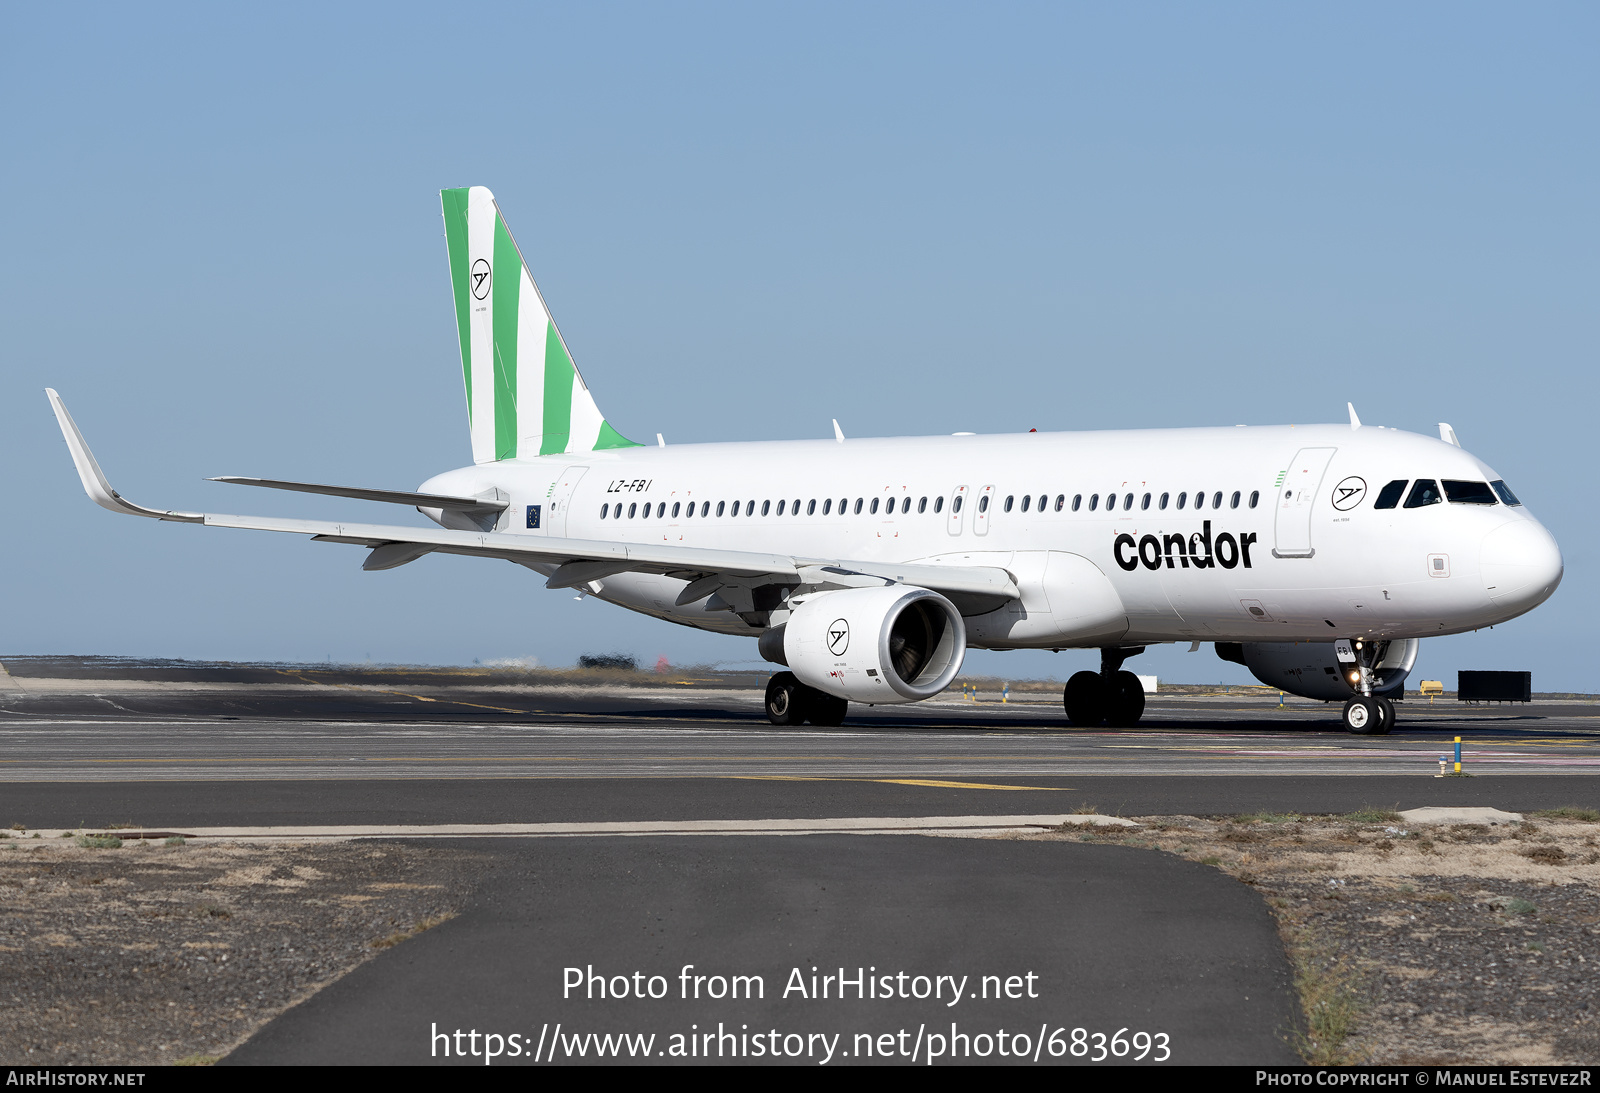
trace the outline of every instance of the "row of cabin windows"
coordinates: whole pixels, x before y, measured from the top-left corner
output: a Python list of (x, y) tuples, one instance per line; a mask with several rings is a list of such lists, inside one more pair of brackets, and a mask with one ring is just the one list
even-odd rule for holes
[[(672, 502), (670, 506), (671, 519), (706, 518), (712, 514), (713, 502), (693, 503)], [(856, 498), (852, 507), (848, 498), (840, 498), (837, 503), (837, 514), (879, 514), (880, 499)], [(715, 517), (755, 516), (757, 501), (715, 502)], [(1121, 496), (1113, 492), (1104, 496), (1105, 511), (1132, 510), (1136, 503), (1135, 493), (1127, 493)], [(1229, 495), (1218, 490), (1209, 497), (1209, 508), (1240, 507), (1243, 496), (1241, 491), (1234, 491)], [(1050, 495), (1022, 495), (1019, 511), (1026, 513), (1033, 509), (1043, 514), (1051, 505)], [(909, 514), (913, 498), (907, 497), (880, 502), (885, 516), (896, 513)], [(625, 515), (623, 502), (602, 504), (600, 519), (622, 519)], [(651, 518), (652, 504), (629, 503), (626, 507), (626, 518)], [(792, 503), (786, 500), (776, 502), (776, 516), (784, 516), (787, 509), (793, 516), (801, 513), (802, 501), (796, 498)], [(1192, 507), (1197, 510), (1206, 508), (1208, 499), (1204, 490), (1192, 496)], [(1191, 495), (1186, 492), (1176, 494), (1176, 508), (1181, 510), (1191, 506)], [(1097, 511), (1102, 503), (1102, 494), (1095, 493), (1088, 496), (1088, 511)], [(670, 509), (666, 501), (653, 505), (655, 518), (666, 518)], [(1067, 505), (1067, 495), (1059, 494), (1054, 497), (1053, 510), (1060, 513)], [(1137, 500), (1138, 508), (1149, 510), (1154, 494), (1146, 492)], [(1172, 494), (1163, 492), (1156, 503), (1159, 509), (1166, 510), (1172, 502)], [(830, 498), (821, 500), (821, 515), (832, 515), (835, 502)], [(819, 502), (815, 499), (805, 502), (805, 516), (816, 516)], [(1075, 494), (1071, 500), (1071, 511), (1081, 511), (1085, 495)], [(760, 501), (760, 516), (772, 515), (773, 501)], [(964, 498), (958, 495), (951, 500), (952, 514), (961, 512)], [(1016, 495), (1007, 495), (1003, 504), (1004, 511), (1011, 512), (1016, 504)], [(929, 507), (929, 498), (925, 496), (917, 500), (917, 513), (926, 513)], [(984, 495), (979, 498), (978, 512), (987, 513), (991, 497)], [(932, 498), (932, 511), (937, 514), (943, 511), (944, 497)], [(1252, 491), (1247, 504), (1253, 509), (1259, 504), (1260, 491)]]
[[(1467, 504), (1495, 505), (1498, 499), (1509, 506), (1519, 506), (1521, 502), (1502, 479), (1489, 484), (1480, 481), (1419, 479), (1414, 482), (1404, 502), (1404, 508), (1411, 509), (1441, 503), (1447, 499), (1452, 503)], [(1409, 480), (1394, 480), (1384, 486), (1374, 504), (1374, 509), (1394, 509), (1400, 502), (1401, 496), (1405, 494)]]

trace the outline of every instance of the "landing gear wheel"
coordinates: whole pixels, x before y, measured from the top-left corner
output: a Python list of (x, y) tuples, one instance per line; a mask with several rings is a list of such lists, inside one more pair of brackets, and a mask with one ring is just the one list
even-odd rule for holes
[(818, 726), (839, 726), (845, 718), (848, 707), (848, 701), (811, 688), (806, 688), (805, 705), (808, 711), (807, 717), (811, 724)]
[(1118, 671), (1112, 678), (1106, 696), (1107, 721), (1110, 725), (1116, 727), (1130, 727), (1138, 723), (1144, 710), (1146, 700), (1142, 684), (1136, 674), (1126, 671)]
[(1381, 726), (1373, 735), (1388, 735), (1394, 727), (1396, 719), (1396, 711), (1393, 702), (1389, 699), (1380, 697), (1374, 700), (1378, 705), (1382, 714), (1382, 721)]
[(771, 676), (766, 689), (766, 712), (770, 722), (779, 726), (798, 725), (805, 721), (807, 714), (807, 693), (810, 689), (801, 684), (791, 672), (781, 672)]
[(1380, 735), (1385, 732), (1382, 710), (1378, 700), (1366, 697), (1357, 697), (1346, 701), (1343, 710), (1343, 723), (1349, 732), (1360, 735)]
[(1106, 689), (1099, 673), (1088, 671), (1081, 671), (1071, 676), (1065, 686), (1063, 700), (1066, 713), (1071, 724), (1077, 727), (1090, 727), (1100, 725), (1105, 718), (1107, 702)]

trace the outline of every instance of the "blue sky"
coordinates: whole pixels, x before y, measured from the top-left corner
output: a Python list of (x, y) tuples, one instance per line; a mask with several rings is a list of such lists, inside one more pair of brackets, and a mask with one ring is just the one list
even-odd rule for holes
[[(392, 520), (388, 508), (238, 490), (202, 478), (244, 474), (405, 488), (470, 459), (436, 191), (478, 183), (494, 189), (600, 407), (627, 436), (681, 441), (827, 435), (833, 416), (853, 435), (1331, 421), (1353, 400), (1366, 421), (1431, 433), (1442, 419), (1505, 477), (1563, 544), (1568, 576), (1549, 604), (1492, 632), (1426, 642), (1418, 673), (1451, 681), (1459, 667), (1531, 668), (1538, 689), (1600, 690), (1586, 629), (1595, 603), (1594, 405), (1600, 229), (1596, 214), (1600, 15), (1591, 5), (593, 5), (15, 7), (0, 38), (5, 246), (0, 251), (0, 541), (9, 580), (0, 651), (457, 663), (530, 655), (556, 665), (598, 649), (680, 661), (749, 661), (753, 648), (551, 592), (510, 564), (435, 557), (383, 574), (362, 574), (359, 549), (116, 518), (84, 500), (40, 389), (60, 388), (120, 490), (146, 505)], [(1137, 666), (1180, 681), (1244, 678), (1206, 651), (1152, 650)], [(974, 654), (972, 669), (1061, 676), (1094, 659), (1087, 654)]]

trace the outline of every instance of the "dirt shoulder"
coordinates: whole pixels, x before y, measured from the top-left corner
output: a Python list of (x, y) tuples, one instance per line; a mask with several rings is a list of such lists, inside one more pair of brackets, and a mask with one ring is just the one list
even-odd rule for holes
[(207, 1061), (225, 1054), (272, 1017), (403, 938), (455, 914), (469, 893), (477, 866), (472, 856), (409, 844), (362, 842), (261, 846), (128, 842), (119, 849), (81, 847), (72, 839), (6, 839), (0, 846), (0, 1062), (15, 1065), (144, 1065)]
[(1140, 817), (1136, 828), (1075, 827), (1039, 837), (1136, 844), (1210, 863), (1260, 890), (1273, 909), (1295, 968), (1306, 1019), (1299, 1048), (1309, 1062), (1383, 1064), (1595, 1064), (1600, 1056), (1600, 827), (1568, 815), (1508, 824), (1409, 824), (1394, 814), (1371, 812), (1344, 817), (1273, 815), (1234, 818)]

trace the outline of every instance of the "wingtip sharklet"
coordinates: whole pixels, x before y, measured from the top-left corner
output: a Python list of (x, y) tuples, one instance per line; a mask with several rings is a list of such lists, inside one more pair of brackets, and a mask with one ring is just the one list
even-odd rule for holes
[(86, 493), (97, 505), (117, 513), (179, 522), (204, 523), (203, 514), (151, 509), (127, 501), (112, 487), (58, 392), (52, 388), (45, 388), (46, 392)]

